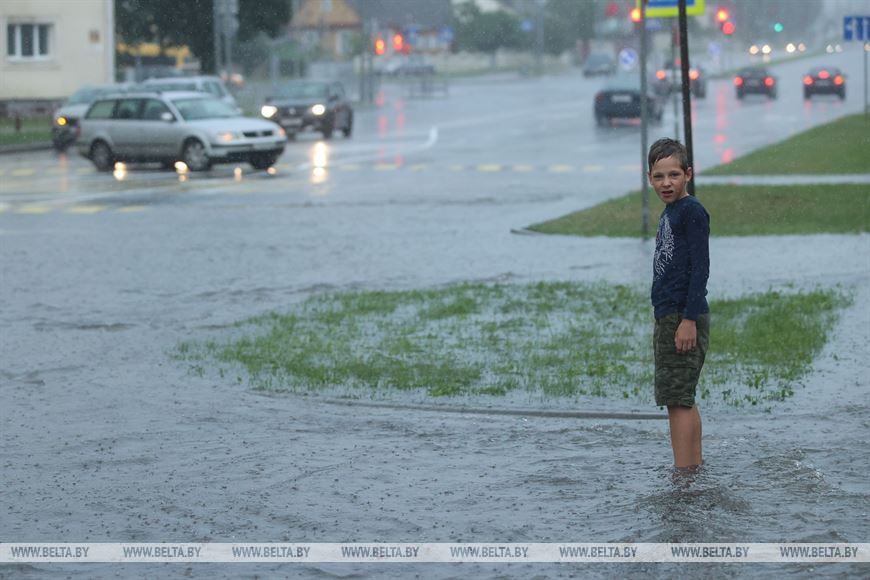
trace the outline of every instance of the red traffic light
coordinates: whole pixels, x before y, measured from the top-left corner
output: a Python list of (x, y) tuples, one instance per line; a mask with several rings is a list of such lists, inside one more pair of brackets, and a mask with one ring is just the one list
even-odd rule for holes
[(728, 20), (730, 15), (727, 9), (721, 8), (716, 11), (716, 18), (719, 23), (724, 22)]
[(733, 34), (735, 30), (735, 26), (732, 22), (728, 21), (727, 21), (722, 24), (722, 30), (723, 34), (728, 35), (730, 35), (729, 36)]

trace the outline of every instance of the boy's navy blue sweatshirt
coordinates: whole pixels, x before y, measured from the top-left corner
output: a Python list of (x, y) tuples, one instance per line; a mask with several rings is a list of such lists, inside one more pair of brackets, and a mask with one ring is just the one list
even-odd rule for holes
[(709, 215), (701, 203), (694, 196), (686, 196), (671, 204), (667, 205), (661, 215), (656, 241), (651, 298), (655, 317), (659, 318), (679, 311), (685, 319), (696, 320), (700, 315), (709, 311), (706, 299), (706, 286), (709, 274)]

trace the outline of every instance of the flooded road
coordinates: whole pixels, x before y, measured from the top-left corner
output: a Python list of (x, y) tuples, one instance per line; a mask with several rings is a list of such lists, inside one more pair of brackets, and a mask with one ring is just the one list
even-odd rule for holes
[[(406, 169), (334, 170), (325, 183), (312, 183), (305, 169), (227, 184), (226, 174), (190, 180), (198, 186), (161, 196), (148, 180), (132, 194), (145, 211), (0, 213), (0, 342), (0, 413), (3, 460), (0, 513), (5, 542), (158, 542), (864, 542), (870, 501), (870, 407), (867, 394), (870, 333), (870, 235), (712, 239), (710, 295), (715, 298), (775, 288), (841, 285), (856, 294), (803, 385), (771, 413), (712, 405), (703, 411), (706, 465), (691, 481), (673, 478), (666, 420), (639, 421), (466, 414), (331, 404), (314, 396), (263, 396), (219, 377), (197, 376), (169, 357), (178, 342), (212, 336), (240, 319), (292, 305), (315, 293), (359, 289), (408, 289), (465, 281), (527, 282), (541, 280), (605, 281), (645, 286), (649, 280), (653, 245), (635, 240), (514, 235), (509, 231), (634, 189), (638, 180), (633, 172), (566, 172), (412, 170), (410, 166), (468, 157), (445, 146), (418, 150)], [(266, 575), (420, 577), (641, 576), (769, 577), (772, 572), (811, 577), (854, 577), (865, 571), (854, 565), (675, 565), (291, 564), (104, 565), (33, 564), (0, 566), (0, 575), (17, 577), (106, 576), (187, 576), (203, 578)], [(567, 401), (495, 397), (438, 404), (655, 413), (656, 409), (591, 398)], [(547, 168), (562, 162), (558, 138), (544, 153), (533, 162)], [(499, 159), (497, 122), (482, 136)], [(128, 199), (99, 176), (109, 203)], [(307, 164), (304, 141), (284, 155)], [(615, 163), (629, 165), (637, 155), (626, 147)], [(46, 189), (48, 202), (68, 194)], [(417, 144), (430, 139), (423, 121)], [(94, 195), (99, 188), (82, 187), (78, 194)]]

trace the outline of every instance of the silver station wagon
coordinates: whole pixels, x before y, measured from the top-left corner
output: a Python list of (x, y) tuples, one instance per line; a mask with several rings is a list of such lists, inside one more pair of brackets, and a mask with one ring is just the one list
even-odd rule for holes
[(257, 169), (266, 169), (272, 166), (283, 152), (286, 144), (286, 134), (280, 126), (270, 121), (241, 116), (235, 108), (207, 94), (196, 92), (130, 93), (102, 98), (93, 103), (80, 123), (80, 134), (76, 144), (81, 155), (91, 160), (99, 171), (111, 171), (116, 162), (159, 162), (168, 168), (182, 160), (190, 171), (207, 170), (215, 163), (247, 162)]

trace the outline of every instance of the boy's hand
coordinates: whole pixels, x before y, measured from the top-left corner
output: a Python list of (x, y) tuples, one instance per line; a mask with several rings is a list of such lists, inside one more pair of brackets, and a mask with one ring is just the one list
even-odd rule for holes
[(675, 345), (678, 354), (684, 354), (695, 348), (697, 344), (697, 336), (696, 321), (693, 320), (683, 319), (679, 325), (675, 335)]

